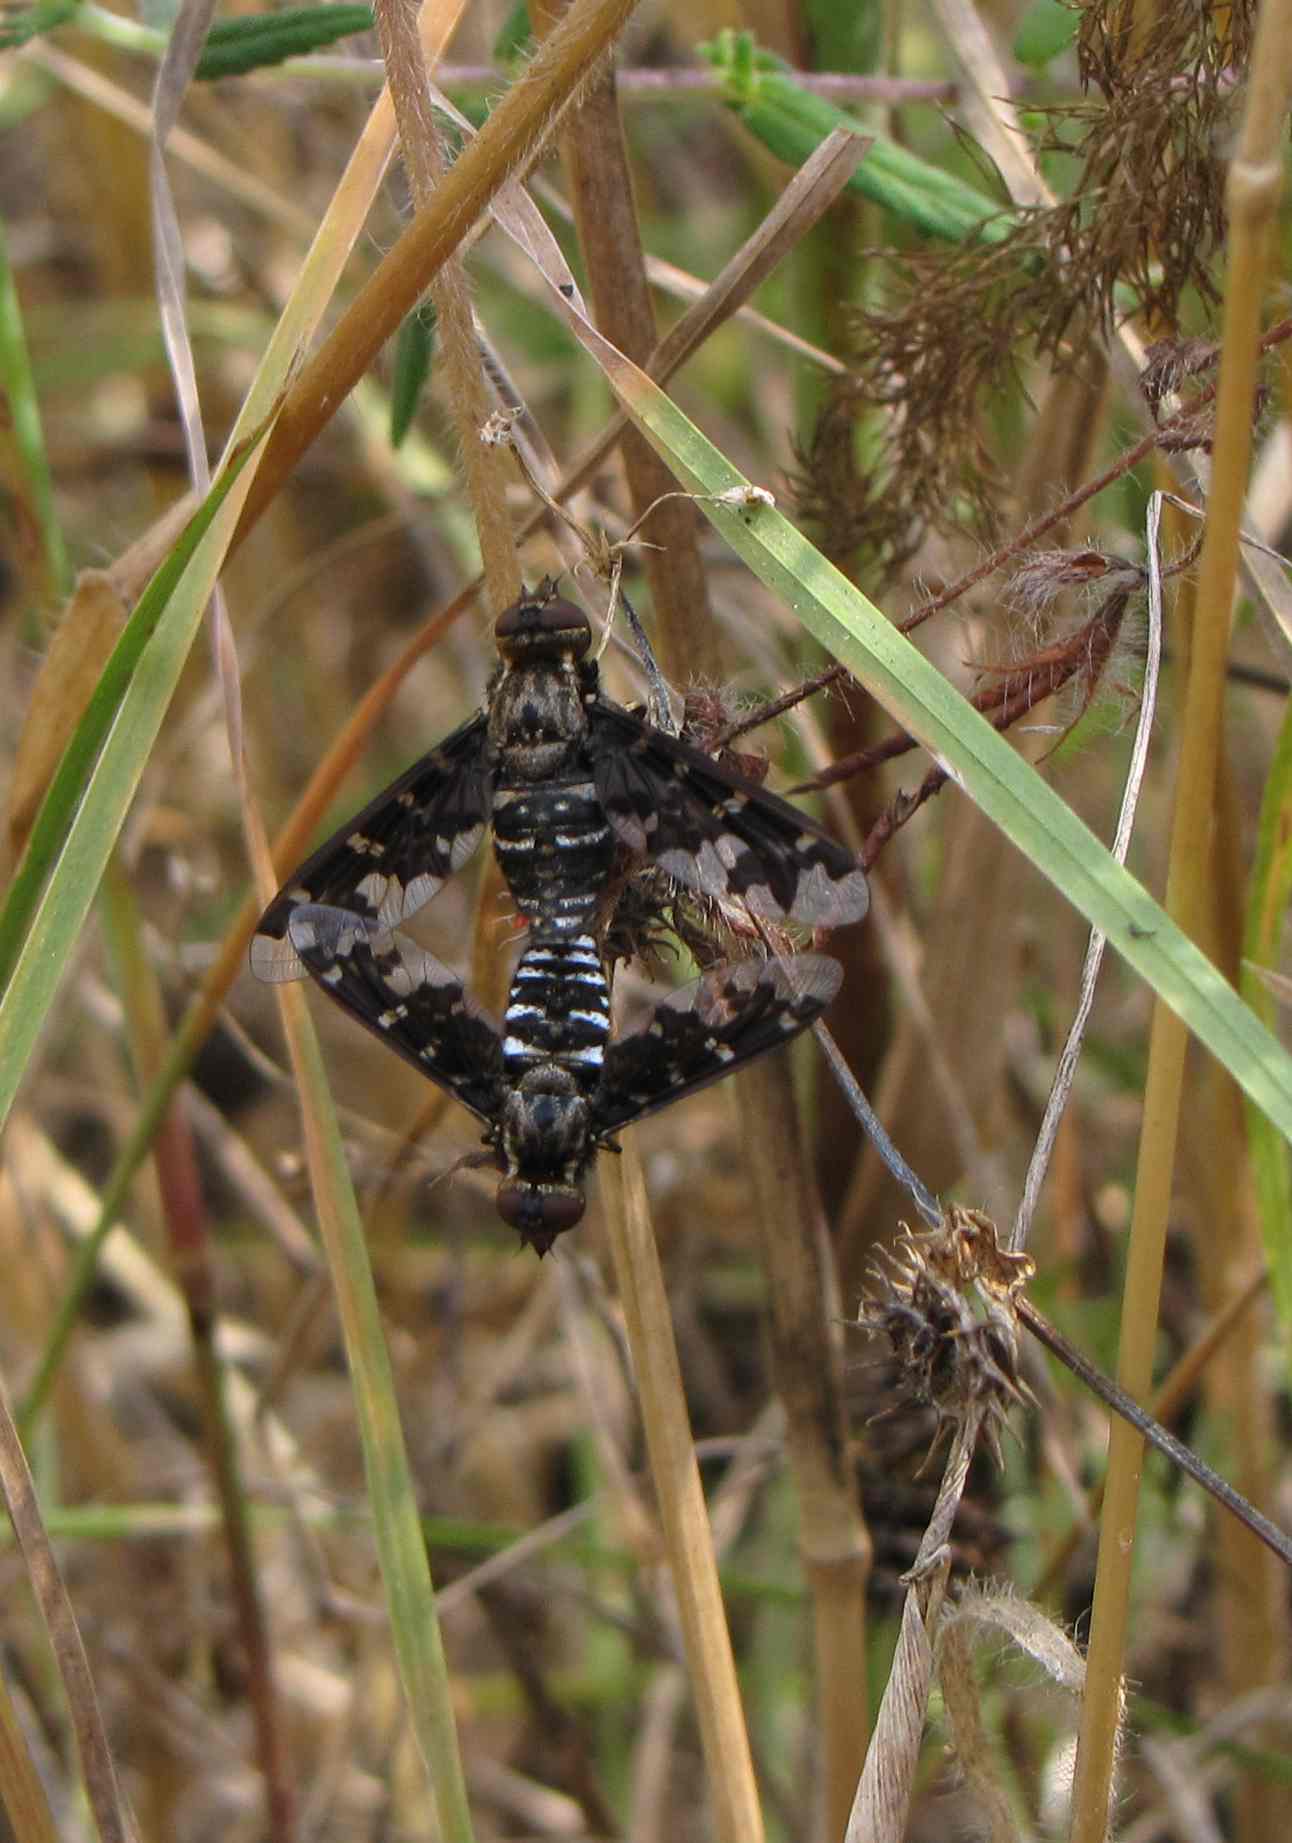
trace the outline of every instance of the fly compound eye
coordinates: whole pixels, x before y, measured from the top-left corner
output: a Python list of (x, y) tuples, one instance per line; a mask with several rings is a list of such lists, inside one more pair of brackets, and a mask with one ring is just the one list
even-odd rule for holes
[(591, 631), (586, 615), (575, 604), (560, 598), (545, 601), (526, 595), (502, 612), (495, 623), (495, 641), (504, 658), (520, 653), (556, 658), (564, 655), (579, 658), (587, 652), (591, 643)]
[(585, 1199), (577, 1189), (567, 1186), (546, 1186), (509, 1180), (499, 1184), (496, 1196), (496, 1206), (502, 1219), (517, 1230), (523, 1243), (534, 1248), (540, 1255), (546, 1253), (559, 1235), (578, 1224), (585, 1212)]

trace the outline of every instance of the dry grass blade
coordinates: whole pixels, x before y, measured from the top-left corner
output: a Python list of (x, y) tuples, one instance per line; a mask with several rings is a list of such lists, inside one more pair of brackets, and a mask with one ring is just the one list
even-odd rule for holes
[(24, 1843), (59, 1843), (59, 1835), (40, 1776), (36, 1769), (18, 1718), (7, 1679), (0, 1679), (0, 1796), (14, 1836), (22, 1838)]
[(951, 1570), (945, 1543), (963, 1491), (977, 1439), (978, 1421), (971, 1415), (958, 1431), (944, 1471), (934, 1515), (923, 1538), (904, 1606), (896, 1651), (845, 1832), (845, 1843), (900, 1843), (905, 1835), (934, 1674), (934, 1639)]
[[(409, 1716), (441, 1833), (453, 1843), (469, 1843), (473, 1833), (443, 1646), (389, 1357), (362, 1228), (322, 1064), (302, 991), (290, 984), (279, 988), (279, 1002), (301, 1103), (304, 1134), (313, 1191), (343, 1331), (361, 1437), (375, 1535), (390, 1614), (390, 1626)], [(247, 814), (248, 836), (262, 899), (268, 899), (276, 880), (267, 845), (253, 809)]]
[(838, 1835), (847, 1819), (867, 1740), (866, 1590), (873, 1550), (858, 1498), (854, 1458), (844, 1412), (843, 1314), (834, 1255), (798, 1109), (789, 1059), (783, 1052), (754, 1065), (733, 1084), (733, 1102), (747, 1119), (752, 1213), (766, 1283), (768, 1330), (774, 1388), (785, 1413), (787, 1450), (796, 1488), (800, 1550), (814, 1611), (814, 1654), (825, 1824), (829, 1835)]
[[(482, 443), (479, 436), (489, 413), (489, 393), (482, 370), (465, 274), (458, 258), (445, 262), (431, 285), (465, 483), (469, 490), (492, 607), (498, 613), (518, 597), (523, 585), (507, 506), (505, 464), (501, 451)], [(400, 133), (401, 150), (418, 209), (428, 206), (445, 177), (447, 162), (431, 100), (428, 69), (412, 12), (398, 0), (377, 0), (376, 17)]]
[(133, 1843), (135, 1833), (126, 1813), (104, 1728), (89, 1664), (63, 1580), (43, 1523), (34, 1484), (4, 1391), (0, 1388), (0, 1483), (15, 1536), (22, 1553), (28, 1578), (47, 1631), (69, 1709), (86, 1792), (101, 1843)]
[(722, 1843), (759, 1843), (763, 1826), (704, 1499), (690, 1428), (657, 1247), (652, 1235), (639, 1162), (630, 1144), (602, 1183), (613, 1256), (640, 1391), (641, 1409), (670, 1560), (718, 1835)]

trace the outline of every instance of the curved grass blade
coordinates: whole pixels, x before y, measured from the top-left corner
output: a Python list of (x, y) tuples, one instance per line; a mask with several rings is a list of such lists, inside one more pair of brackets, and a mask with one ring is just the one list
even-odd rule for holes
[(0, 915), (0, 989), (7, 985), (48, 872), (68, 831), (95, 762), (144, 649), (161, 620), (183, 573), (246, 461), (268, 426), (264, 425), (236, 451), (145, 590), (120, 635), (42, 801), (23, 856)]
[(210, 528), (239, 472), (260, 441), (267, 423), (241, 444), (171, 553), (152, 579), (121, 636), (41, 806), (23, 861), (0, 918), (0, 975), (8, 978), (0, 1002), (0, 1124), (4, 1122), (67, 961), (74, 949), (195, 634), (208, 593), (206, 571), (190, 568), (214, 536)]
[(598, 359), (626, 409), (735, 552), (792, 607), (806, 628), (881, 701), (891, 716), (920, 741), (1003, 832), (1108, 940), (1224, 1065), (1249, 1097), (1286, 1137), (1292, 1138), (1292, 1059), (1205, 956), (1034, 769), (967, 703), (949, 682), (815, 547), (772, 507), (750, 495), (749, 484), (653, 382), (604, 340), (590, 340), (585, 327), (579, 337)]

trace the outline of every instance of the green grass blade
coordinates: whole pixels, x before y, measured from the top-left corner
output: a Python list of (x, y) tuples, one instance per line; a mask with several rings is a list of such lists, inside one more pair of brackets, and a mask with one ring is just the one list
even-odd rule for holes
[[(1292, 1059), (1215, 968), (1044, 780), (842, 574), (773, 508), (759, 504), (719, 503), (701, 498), (699, 504), (735, 552), (792, 607), (806, 628), (878, 698), (892, 716), (946, 766), (966, 793), (1109, 941), (1228, 1069), (1252, 1101), (1286, 1137), (1292, 1137)], [(686, 488), (700, 495), (737, 494), (749, 484), (646, 376), (606, 347), (599, 356), (625, 406)]]
[(322, 1239), (334, 1285), (357, 1413), (374, 1530), (388, 1606), (391, 1632), (409, 1715), (435, 1798), (437, 1833), (447, 1843), (471, 1843), (473, 1833), (457, 1736), (452, 1689), (440, 1631), (427, 1553), (367, 1247), (321, 1055), (302, 991), (289, 987), (282, 992), (282, 1013), (301, 1103), (308, 1159)]
[[(1255, 1013), (1272, 1028), (1278, 1003), (1255, 969), (1278, 965), (1284, 919), (1292, 892), (1292, 834), (1288, 825), (1292, 799), (1292, 714), (1285, 717), (1264, 789), (1256, 857), (1251, 878), (1240, 987)], [(1292, 1174), (1288, 1144), (1274, 1132), (1264, 1115), (1249, 1102), (1247, 1108), (1248, 1138), (1258, 1205), (1275, 1300), (1287, 1336), (1292, 1330)]]
[(70, 580), (70, 571), (54, 501), (53, 485), (41, 423), (39, 400), (34, 382), (20, 303), (9, 254), (4, 223), (0, 220), (0, 386), (7, 400), (13, 441), (27, 475), (34, 512), (40, 529), (50, 594), (55, 597), (66, 593)]
[(62, 765), (37, 819), (43, 847), (58, 852), (47, 882), (36, 868), (16, 879), (0, 927), (0, 946), (13, 950), (12, 972), (0, 1001), (0, 1125), (4, 1122), (65, 968), (77, 942), (198, 628), (210, 589), (211, 575), (228, 535), (212, 523), (243, 462), (257, 444), (254, 438), (240, 449), (168, 559), (154, 577), (112, 655), (65, 759), (74, 758), (65, 776)]
[(61, 843), (66, 836), (95, 761), (147, 643), (156, 630), (187, 567), (260, 435), (240, 446), (145, 589), (118, 640), (73, 735), (38, 812), (29, 841), (0, 915), (0, 987), (7, 986), (32, 918), (41, 889)]

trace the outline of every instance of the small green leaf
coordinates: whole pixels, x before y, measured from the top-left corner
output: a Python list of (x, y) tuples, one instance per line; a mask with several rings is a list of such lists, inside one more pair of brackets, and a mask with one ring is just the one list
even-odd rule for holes
[(39, 0), (37, 4), (0, 23), (0, 49), (16, 48), (67, 23), (79, 9), (80, 0)]
[(1063, 0), (1034, 0), (1019, 23), (1012, 49), (1018, 62), (1030, 68), (1040, 69), (1069, 48), (1078, 31), (1078, 16), (1074, 8)]
[(346, 37), (373, 29), (373, 9), (364, 5), (345, 4), (294, 8), (267, 14), (218, 21), (212, 25), (194, 75), (200, 80), (211, 81), (241, 74), (319, 50)]
[(418, 408), (423, 390), (430, 372), (435, 343), (436, 313), (432, 303), (426, 301), (405, 318), (397, 336), (391, 399), (390, 441), (393, 448), (399, 448), (408, 432)]

